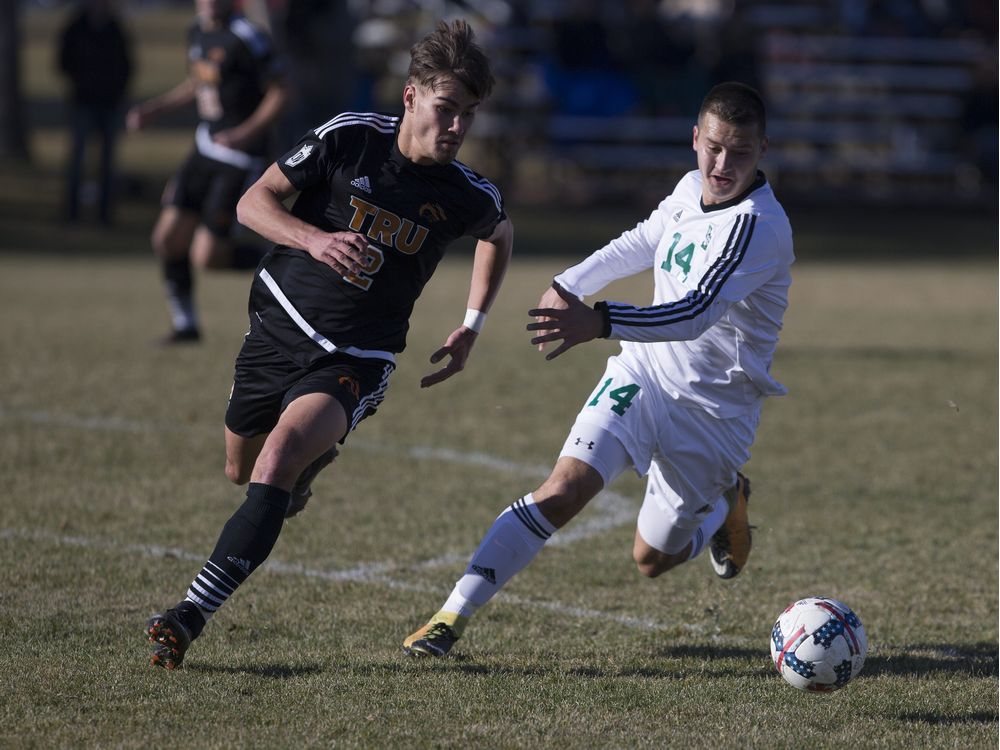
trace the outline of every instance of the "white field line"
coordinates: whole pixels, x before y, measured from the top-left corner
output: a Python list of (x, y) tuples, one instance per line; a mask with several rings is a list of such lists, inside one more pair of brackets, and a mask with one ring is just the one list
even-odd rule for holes
[[(347, 581), (377, 584), (398, 590), (445, 595), (447, 591), (435, 586), (404, 581), (388, 576), (387, 572), (402, 568), (415, 571), (460, 565), (468, 560), (469, 554), (448, 554), (409, 564), (387, 562), (356, 566), (348, 569), (325, 571), (269, 559), (263, 568), (276, 573), (292, 574), (332, 581)], [(351, 448), (368, 452), (401, 455), (420, 460), (433, 460), (515, 474), (530, 479), (542, 479), (548, 476), (549, 466), (527, 465), (505, 460), (489, 454), (423, 446), (391, 447), (355, 439), (351, 441)], [(591, 502), (585, 520), (574, 522), (572, 527), (553, 536), (546, 546), (562, 546), (589, 539), (607, 530), (634, 522), (637, 513), (631, 501), (618, 493), (604, 491)], [(0, 407), (0, 418), (88, 430), (136, 433), (191, 430), (197, 427), (113, 418), (88, 418), (37, 410), (31, 411), (10, 410)], [(24, 538), (64, 545), (105, 549), (159, 558), (179, 558), (202, 564), (204, 556), (176, 548), (166, 548), (153, 545), (124, 545), (82, 537), (56, 535), (45, 531), (0, 529), (0, 539)], [(678, 629), (699, 633), (704, 631), (704, 626), (678, 623), (664, 623), (653, 620), (619, 615), (543, 600), (523, 598), (501, 592), (498, 598), (508, 603), (533, 609), (542, 609), (580, 619), (595, 619), (647, 630)]]
[[(46, 531), (23, 529), (0, 529), (0, 540), (22, 540), (88, 549), (94, 549), (158, 559), (180, 559), (199, 564), (205, 560), (204, 556), (181, 549), (142, 544), (126, 544), (78, 535), (61, 535)], [(351, 582), (372, 584), (403, 591), (429, 594), (444, 598), (448, 592), (441, 587), (396, 579), (383, 573), (388, 566), (377, 564), (338, 570), (316, 570), (297, 564), (286, 563), (270, 558), (261, 570), (281, 575), (293, 575), (334, 582)], [(501, 592), (496, 599), (512, 605), (549, 612), (578, 619), (610, 622), (630, 628), (655, 631), (678, 630), (695, 634), (705, 634), (705, 624), (663, 622), (655, 619), (626, 616), (549, 600), (540, 600), (512, 595)]]
[[(543, 465), (528, 465), (506, 460), (490, 454), (424, 446), (388, 446), (359, 439), (351, 439), (349, 448), (353, 450), (407, 457), (418, 460), (430, 460), (466, 466), (477, 466), (494, 471), (513, 474), (528, 479), (545, 479), (551, 467)], [(546, 546), (562, 546), (589, 539), (603, 532), (635, 521), (638, 510), (630, 499), (606, 489), (590, 503), (583, 519), (576, 520), (566, 529), (553, 536)], [(87, 430), (136, 433), (180, 432), (200, 429), (202, 427), (115, 418), (86, 417), (38, 410), (11, 410), (0, 406), (0, 419), (11, 419), (34, 423)], [(420, 568), (447, 566), (467, 561), (468, 555), (446, 555), (416, 564)], [(529, 491), (527, 487), (512, 487), (512, 493)], [(503, 509), (498, 506), (497, 513)]]

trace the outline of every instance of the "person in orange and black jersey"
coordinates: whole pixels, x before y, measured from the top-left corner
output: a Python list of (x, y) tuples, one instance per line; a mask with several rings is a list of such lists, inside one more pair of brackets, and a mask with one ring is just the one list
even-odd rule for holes
[[(413, 305), (451, 245), (464, 236), (477, 239), (464, 318), (429, 359), (438, 368), (421, 379), (421, 387), (431, 387), (463, 371), (510, 262), (514, 231), (497, 187), (456, 158), (482, 104), (495, 86), (491, 66), (467, 22), (442, 23), (412, 48), (408, 77), (402, 91), (402, 115), (344, 111), (310, 130), (248, 189), (238, 206), (239, 221), (276, 243), (254, 273), (248, 308), (250, 327), (239, 353), (225, 421), (226, 477), (235, 484), (247, 484), (246, 499), (221, 530), (216, 546), (179, 603), (150, 617), (145, 631), (152, 645), (151, 664), (171, 669), (181, 666), (186, 652), (211, 617), (270, 555), (287, 519), (303, 511), (312, 494), (311, 484), (362, 421), (373, 416), (385, 397), (398, 355), (404, 351)], [(351, 475), (340, 472), (341, 486), (351, 487)]]
[(202, 338), (196, 309), (192, 268), (254, 268), (266, 249), (256, 244), (235, 242), (231, 236), (235, 223), (236, 205), (246, 188), (260, 175), (268, 160), (270, 131), (288, 102), (287, 84), (268, 34), (235, 11), (233, 0), (196, 0), (197, 17), (188, 34), (189, 77), (169, 91), (139, 104), (127, 112), (127, 128), (137, 131), (163, 116), (197, 104), (198, 122), (193, 150), (164, 191), (163, 206), (152, 233), (152, 245), (162, 267), (173, 328), (160, 344), (194, 343)]

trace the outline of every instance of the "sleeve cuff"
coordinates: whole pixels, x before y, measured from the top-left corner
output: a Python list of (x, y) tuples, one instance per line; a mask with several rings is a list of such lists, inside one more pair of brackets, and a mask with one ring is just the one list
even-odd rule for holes
[(600, 313), (602, 317), (602, 330), (599, 336), (601, 338), (609, 338), (612, 331), (612, 327), (607, 301), (599, 301), (593, 305), (594, 309)]

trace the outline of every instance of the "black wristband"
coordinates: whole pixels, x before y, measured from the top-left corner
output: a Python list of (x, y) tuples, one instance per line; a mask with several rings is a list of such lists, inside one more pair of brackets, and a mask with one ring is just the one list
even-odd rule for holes
[(612, 326), (610, 318), (610, 312), (606, 301), (600, 301), (594, 304), (593, 308), (602, 315), (602, 330), (599, 336), (601, 338), (608, 338), (611, 334), (612, 330)]

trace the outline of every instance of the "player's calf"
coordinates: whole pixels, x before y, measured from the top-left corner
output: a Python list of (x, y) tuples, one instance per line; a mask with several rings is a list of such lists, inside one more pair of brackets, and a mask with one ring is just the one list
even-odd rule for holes
[(311, 485), (320, 472), (338, 456), (338, 449), (334, 446), (322, 454), (316, 459), (302, 472), (292, 488), (289, 504), (285, 517), (290, 518), (296, 515), (304, 509), (312, 495)]

